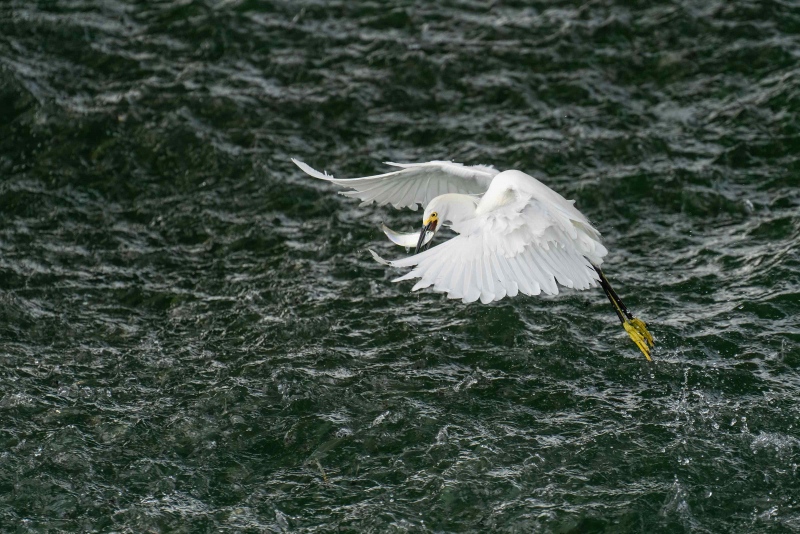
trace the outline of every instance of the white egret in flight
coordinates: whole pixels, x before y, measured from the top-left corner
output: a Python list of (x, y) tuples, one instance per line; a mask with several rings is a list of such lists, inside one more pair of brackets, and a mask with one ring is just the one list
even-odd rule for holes
[[(574, 204), (528, 174), (515, 170), (500, 172), (489, 166), (470, 166), (444, 161), (410, 164), (386, 163), (400, 169), (385, 174), (351, 179), (338, 179), (315, 170), (303, 162), (292, 159), (306, 174), (351, 189), (340, 194), (360, 199), (363, 206), (372, 203), (416, 210), (418, 204), (424, 207), (421, 232), (409, 234), (397, 233), (383, 226), (384, 233), (397, 245), (415, 247), (415, 255), (388, 262), (370, 250), (376, 261), (389, 266), (414, 269), (394, 281), (420, 279), (411, 290), (432, 287), (434, 291), (447, 293), (448, 298), (461, 298), (466, 304), (477, 300), (486, 303), (518, 295), (558, 294), (558, 284), (573, 289), (584, 290), (601, 285), (624, 328), (649, 361), (654, 343), (645, 323), (632, 315), (607, 280), (600, 267), (607, 252), (600, 239), (600, 234)], [(429, 249), (434, 235), (444, 224), (460, 235)]]

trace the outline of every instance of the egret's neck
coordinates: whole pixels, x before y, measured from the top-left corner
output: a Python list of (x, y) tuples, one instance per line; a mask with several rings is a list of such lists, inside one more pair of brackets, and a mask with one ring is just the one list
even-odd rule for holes
[(431, 201), (431, 205), (434, 205), (436, 210), (438, 210), (443, 221), (455, 224), (475, 217), (476, 208), (479, 198), (469, 195), (452, 193), (438, 196)]

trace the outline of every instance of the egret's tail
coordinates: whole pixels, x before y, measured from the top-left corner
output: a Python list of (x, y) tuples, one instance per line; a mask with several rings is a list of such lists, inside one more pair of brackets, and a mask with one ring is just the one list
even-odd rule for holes
[(648, 361), (652, 361), (651, 354), (651, 350), (654, 346), (653, 338), (648, 330), (645, 322), (633, 316), (629, 311), (612, 287), (599, 267), (595, 266), (594, 267), (600, 278), (600, 284), (612, 305), (624, 328), (628, 334), (645, 356)]

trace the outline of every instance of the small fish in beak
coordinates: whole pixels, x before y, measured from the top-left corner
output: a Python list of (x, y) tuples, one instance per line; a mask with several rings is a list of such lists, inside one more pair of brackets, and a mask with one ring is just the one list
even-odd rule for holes
[[(404, 233), (397, 232), (391, 229), (384, 224), (382, 224), (381, 229), (392, 242), (400, 246), (408, 248), (414, 248), (418, 245), (419, 234), (418, 232)], [(429, 243), (434, 236), (434, 232), (428, 232), (425, 238), (425, 243)]]

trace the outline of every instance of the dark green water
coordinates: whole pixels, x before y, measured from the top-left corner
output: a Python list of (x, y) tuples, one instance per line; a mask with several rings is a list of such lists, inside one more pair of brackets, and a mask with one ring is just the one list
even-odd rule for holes
[[(3, 532), (490, 532), (795, 532), (800, 530), (800, 214), (800, 7), (794, 2), (488, 2), (92, 1), (7, 0), (0, 5), (0, 525)], [(649, 365), (622, 331), (601, 291), (467, 305), (389, 281), (397, 275), (370, 260), (366, 247), (397, 257), (377, 227), (382, 220), (401, 229), (419, 225), (419, 213), (363, 207), (294, 169), (290, 156), (346, 177), (381, 172), (381, 162), (442, 159), (526, 170), (576, 202), (603, 233), (610, 252), (604, 269), (631, 308), (650, 324), (657, 341), (656, 364)]]

